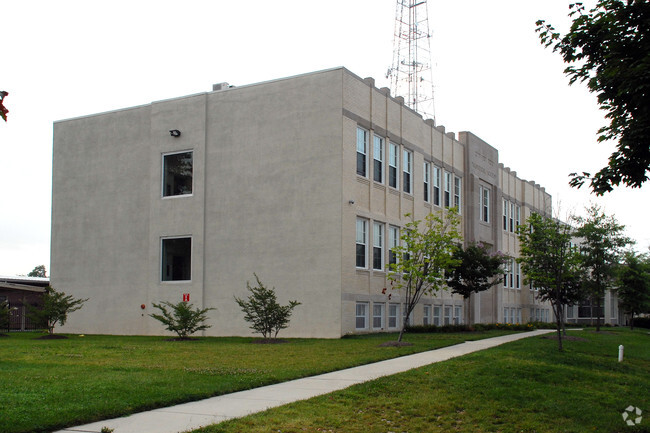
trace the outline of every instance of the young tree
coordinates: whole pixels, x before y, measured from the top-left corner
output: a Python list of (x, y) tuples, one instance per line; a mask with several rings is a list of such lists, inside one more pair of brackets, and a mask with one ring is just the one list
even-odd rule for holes
[(621, 183), (633, 187), (640, 187), (648, 178), (647, 173), (650, 166), (650, 95), (647, 88), (650, 59), (650, 3), (646, 0), (599, 0), (595, 7), (587, 12), (581, 2), (571, 4), (569, 16), (574, 19), (569, 32), (562, 36), (543, 20), (537, 22), (537, 31), (544, 46), (552, 46), (554, 52), (559, 51), (565, 63), (569, 65), (564, 71), (572, 85), (575, 81), (586, 82), (590, 91), (596, 93), (600, 107), (605, 112), (610, 124), (599, 129), (598, 141), (618, 140), (617, 149), (610, 155), (608, 164), (593, 176), (585, 171), (582, 175), (572, 174), (570, 185), (580, 188), (589, 179), (592, 191), (601, 196)]
[[(415, 306), (425, 294), (430, 295), (441, 290), (445, 287), (446, 279), (445, 273), (457, 265), (458, 259), (454, 258), (454, 252), (462, 239), (458, 228), (460, 220), (456, 208), (427, 215), (424, 221), (415, 220), (406, 224), (401, 237), (402, 244), (392, 250), (400, 259), (395, 263), (391, 263), (388, 267), (388, 278), (391, 282), (393, 289), (402, 291), (402, 298), (404, 302), (404, 322), (397, 341), (401, 342), (409, 318)], [(409, 213), (405, 217), (412, 217)]]
[(5, 331), (9, 331), (10, 325), (10, 312), (9, 305), (7, 301), (2, 301), (0, 304), (0, 333)]
[(251, 324), (250, 329), (262, 334), (264, 339), (271, 338), (276, 338), (280, 330), (288, 327), (291, 314), (293, 309), (302, 303), (295, 300), (284, 306), (278, 304), (275, 292), (275, 288), (269, 289), (261, 282), (258, 276), (254, 274), (258, 286), (251, 287), (247, 280), (246, 287), (252, 293), (246, 300), (235, 297), (235, 300), (245, 314), (244, 319)]
[(59, 292), (49, 286), (45, 288), (42, 306), (38, 307), (28, 306), (29, 314), (30, 319), (47, 327), (49, 335), (54, 335), (54, 328), (56, 324), (64, 325), (67, 319), (69, 313), (79, 310), (88, 299), (76, 299), (71, 295), (67, 295), (63, 292)]
[(159, 304), (153, 303), (154, 307), (160, 310), (161, 314), (149, 314), (149, 316), (161, 322), (168, 330), (176, 333), (179, 339), (184, 340), (190, 339), (189, 335), (209, 328), (212, 326), (205, 324), (207, 317), (207, 312), (216, 308), (192, 309), (193, 305), (187, 302), (182, 301), (175, 304), (165, 301)]
[(465, 248), (459, 247), (454, 251), (453, 256), (456, 262), (449, 270), (447, 284), (453, 293), (462, 295), (466, 302), (467, 306), (467, 310), (469, 310), (469, 301), (471, 293), (476, 293), (488, 290), (500, 281), (503, 273), (503, 266), (509, 258), (499, 252), (493, 254), (490, 250), (490, 247), (482, 243), (472, 243)]
[(650, 313), (650, 257), (646, 255), (638, 255), (633, 252), (627, 252), (625, 255), (625, 263), (618, 268), (617, 277), (617, 293), (620, 307), (630, 318), (630, 328), (634, 330), (634, 318), (635, 314)]
[(621, 258), (624, 248), (633, 242), (623, 234), (625, 227), (619, 224), (614, 217), (605, 215), (598, 205), (593, 205), (587, 209), (587, 217), (575, 217), (574, 219), (578, 225), (575, 235), (579, 238), (580, 262), (584, 270), (583, 277), (583, 285), (592, 298), (596, 303), (597, 331), (600, 331), (602, 301), (608, 288), (612, 287), (615, 269)]
[(39, 265), (34, 268), (27, 276), (30, 277), (46, 277), (46, 269), (44, 265)]
[(527, 223), (518, 227), (518, 234), (520, 245), (520, 257), (516, 260), (520, 264), (525, 275), (524, 282), (533, 284), (538, 290), (539, 299), (550, 302), (556, 317), (558, 344), (559, 351), (563, 351), (562, 338), (562, 330), (564, 322), (564, 306), (572, 305), (581, 299), (580, 283), (580, 269), (578, 265), (578, 254), (571, 245), (572, 235), (572, 228), (568, 225), (554, 219), (534, 213), (528, 218)]

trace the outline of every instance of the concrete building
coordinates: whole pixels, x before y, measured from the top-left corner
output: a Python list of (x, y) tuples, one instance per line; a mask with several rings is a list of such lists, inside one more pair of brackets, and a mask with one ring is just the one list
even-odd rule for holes
[[(468, 131), (454, 134), (415, 113), (385, 88), (377, 89), (372, 78), (361, 79), (343, 67), (244, 86), (216, 85), (212, 91), (115, 111), (55, 122), (54, 132), (51, 280), (53, 288), (90, 300), (70, 317), (66, 332), (130, 334), (162, 334), (161, 324), (149, 317), (152, 302), (190, 300), (195, 306), (214, 307), (206, 335), (250, 335), (250, 330), (232, 296), (246, 297), (246, 281), (254, 281), (254, 271), (266, 285), (275, 286), (280, 303), (299, 299), (289, 328), (280, 335), (307, 337), (339, 337), (346, 334), (398, 329), (401, 323), (400, 293), (381, 293), (388, 283), (385, 269), (408, 212), (420, 219), (430, 212), (458, 205), (465, 241), (480, 241), (516, 257), (518, 250), (514, 227), (534, 212), (551, 214), (551, 196), (538, 184), (523, 180), (499, 162), (499, 151)], [(513, 262), (504, 278), (504, 284), (472, 297), (469, 310), (461, 297), (444, 292), (417, 305), (412, 323), (526, 322), (532, 319), (552, 321), (551, 306), (538, 303), (531, 288), (525, 287), (519, 267)]]

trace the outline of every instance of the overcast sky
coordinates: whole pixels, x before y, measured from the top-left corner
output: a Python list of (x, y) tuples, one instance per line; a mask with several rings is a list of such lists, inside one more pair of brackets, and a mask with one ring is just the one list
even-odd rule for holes
[[(44, 263), (49, 271), (52, 141), (53, 121), (211, 90), (212, 84), (225, 81), (235, 85), (244, 85), (343, 65), (361, 77), (375, 77), (378, 88), (390, 85), (384, 76), (392, 61), (396, 0), (330, 0), (164, 1), (92, 1), (5, 1), (2, 7), (2, 45), (0, 61), (0, 89), (10, 92), (4, 103), (10, 111), (7, 123), (0, 121), (0, 275), (25, 274)], [(650, 235), (646, 224), (650, 186), (637, 190), (622, 189), (599, 199), (585, 191), (568, 188), (568, 172), (595, 171), (605, 165), (614, 144), (597, 144), (595, 131), (604, 124), (603, 113), (597, 109), (596, 98), (582, 85), (568, 86), (560, 56), (541, 46), (534, 30), (536, 19), (545, 18), (561, 30), (568, 29), (568, 0), (429, 0), (429, 21), (433, 33), (432, 42), (437, 123), (454, 132), (471, 131), (498, 149), (500, 161), (517, 172), (518, 177), (540, 183), (553, 196), (554, 207), (562, 217), (571, 212), (582, 213), (585, 206), (595, 201), (627, 227), (627, 234), (637, 240), (639, 250), (648, 250)]]

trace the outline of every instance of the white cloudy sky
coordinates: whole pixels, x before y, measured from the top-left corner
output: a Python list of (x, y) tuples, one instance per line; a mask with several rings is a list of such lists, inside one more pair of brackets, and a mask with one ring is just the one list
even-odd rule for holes
[[(103, 1), (37, 0), (4, 2), (1, 10), (3, 43), (0, 52), (0, 90), (11, 92), (4, 102), (10, 111), (8, 123), (0, 123), (0, 275), (26, 274), (39, 263), (49, 267), (52, 129), (53, 121), (211, 90), (212, 83), (226, 81), (237, 86), (344, 65), (360, 77), (375, 77), (378, 87), (389, 86), (384, 75), (392, 61), (395, 0), (249, 0), (240, 2), (219, 0), (121, 0)], [(560, 29), (568, 28), (568, 0), (429, 0), (429, 18), (433, 39), (437, 121), (451, 131), (469, 130), (499, 149), (499, 159), (525, 179), (539, 182), (552, 194), (561, 215), (581, 211), (594, 200), (626, 226), (628, 235), (638, 240), (638, 249), (647, 250), (650, 238), (644, 219), (650, 197), (648, 186), (640, 190), (619, 190), (601, 199), (567, 187), (568, 172), (594, 171), (603, 166), (614, 145), (596, 144), (596, 130), (605, 123), (593, 96), (581, 85), (568, 86), (560, 56), (541, 46), (534, 31), (537, 18), (546, 18)]]

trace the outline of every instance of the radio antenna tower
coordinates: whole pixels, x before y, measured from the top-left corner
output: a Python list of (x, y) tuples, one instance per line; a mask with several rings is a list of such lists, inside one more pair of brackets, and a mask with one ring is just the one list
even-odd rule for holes
[(429, 29), (427, 0), (397, 0), (394, 39), (393, 63), (387, 74), (386, 78), (390, 79), (391, 95), (404, 97), (406, 105), (426, 118), (432, 118), (435, 122), (434, 95), (431, 61), (431, 51), (430, 44), (431, 34)]

